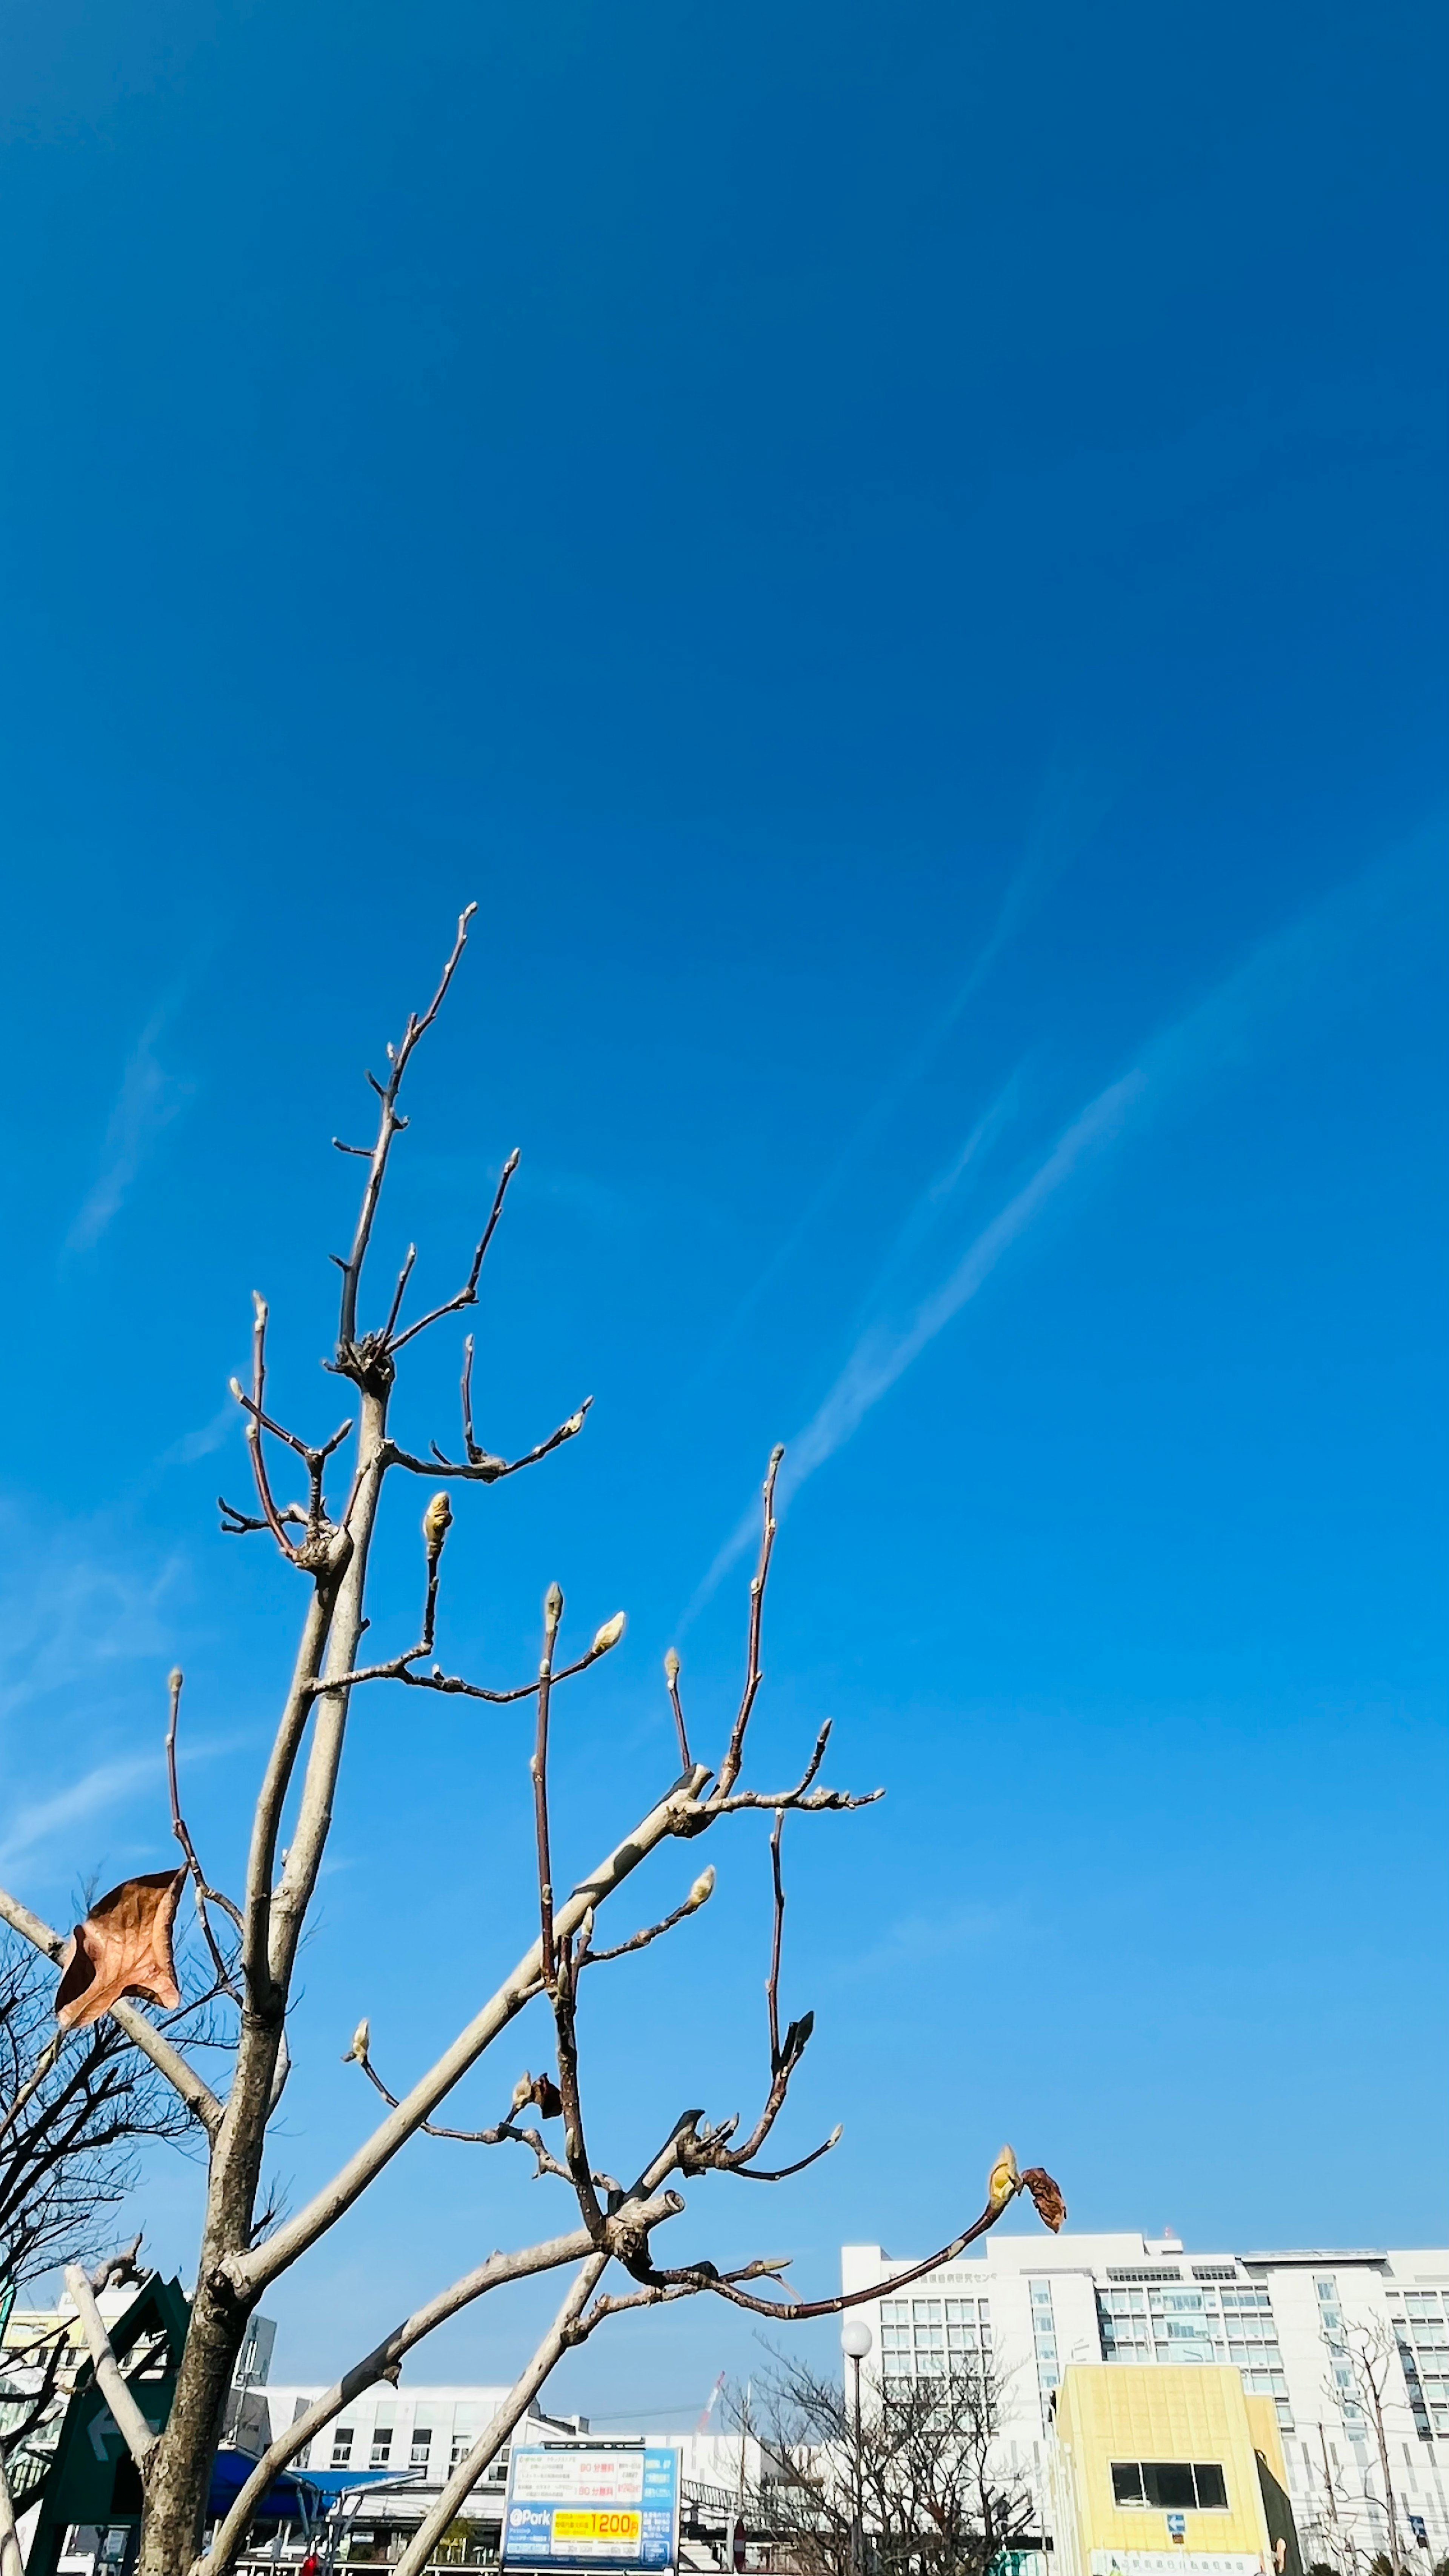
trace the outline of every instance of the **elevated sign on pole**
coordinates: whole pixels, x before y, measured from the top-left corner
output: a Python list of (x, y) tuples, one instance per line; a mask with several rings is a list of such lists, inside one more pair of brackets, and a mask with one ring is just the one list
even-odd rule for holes
[(667, 2570), (678, 2566), (679, 2455), (672, 2447), (570, 2441), (512, 2447), (502, 2532), (503, 2569)]

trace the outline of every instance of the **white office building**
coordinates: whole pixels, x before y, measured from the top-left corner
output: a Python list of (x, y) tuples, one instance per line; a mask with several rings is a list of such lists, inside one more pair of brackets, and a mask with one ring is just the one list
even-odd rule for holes
[[(858, 2310), (875, 2338), (866, 2376), (882, 2381), (940, 2374), (955, 2356), (989, 2361), (1002, 2390), (1007, 2461), (1029, 2479), (1050, 2533), (1050, 2449), (1055, 2391), (1068, 2364), (1226, 2365), (1240, 2371), (1245, 2394), (1274, 2400), (1303, 2560), (1348, 2565), (1386, 2548), (1389, 2505), (1374, 2409), (1365, 2405), (1346, 2351), (1367, 2329), (1387, 2355), (1387, 2385), (1380, 2413), (1394, 2513), (1402, 2546), (1432, 2564), (1449, 2552), (1449, 2249), (1190, 2251), (1175, 2237), (1065, 2234), (990, 2236), (979, 2249)], [(843, 2289), (883, 2286), (912, 2264), (872, 2244), (842, 2248)]]

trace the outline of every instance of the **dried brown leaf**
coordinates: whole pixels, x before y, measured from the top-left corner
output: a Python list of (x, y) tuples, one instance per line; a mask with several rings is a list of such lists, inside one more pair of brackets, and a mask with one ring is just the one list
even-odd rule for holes
[(69, 1957), (56, 1997), (56, 2020), (63, 2029), (81, 2028), (96, 2021), (124, 1996), (134, 1995), (172, 2011), (181, 2003), (172, 1953), (172, 1926), (187, 1871), (183, 1868), (127, 1879), (98, 1900), (72, 1937)]
[(1044, 2168), (1028, 2168), (1021, 2173), (1021, 2183), (1030, 2193), (1040, 2218), (1053, 2233), (1060, 2232), (1067, 2216), (1067, 2208), (1059, 2186)]

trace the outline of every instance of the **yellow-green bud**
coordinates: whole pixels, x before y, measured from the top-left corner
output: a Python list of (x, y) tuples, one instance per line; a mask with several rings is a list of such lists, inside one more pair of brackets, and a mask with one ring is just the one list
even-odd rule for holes
[(617, 1613), (597, 1630), (590, 1650), (593, 1655), (602, 1655), (618, 1643), (624, 1634), (626, 1623), (626, 1614), (622, 1612)]

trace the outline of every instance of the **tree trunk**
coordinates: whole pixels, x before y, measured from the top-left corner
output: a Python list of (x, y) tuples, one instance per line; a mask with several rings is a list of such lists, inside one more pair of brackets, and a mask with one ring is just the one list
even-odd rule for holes
[(169, 2424), (147, 2463), (143, 2520), (137, 2576), (185, 2576), (201, 2546), (213, 2458), (221, 2433), (227, 2397), (247, 2326), (249, 2310), (204, 2273), (194, 2298), (185, 2353)]

